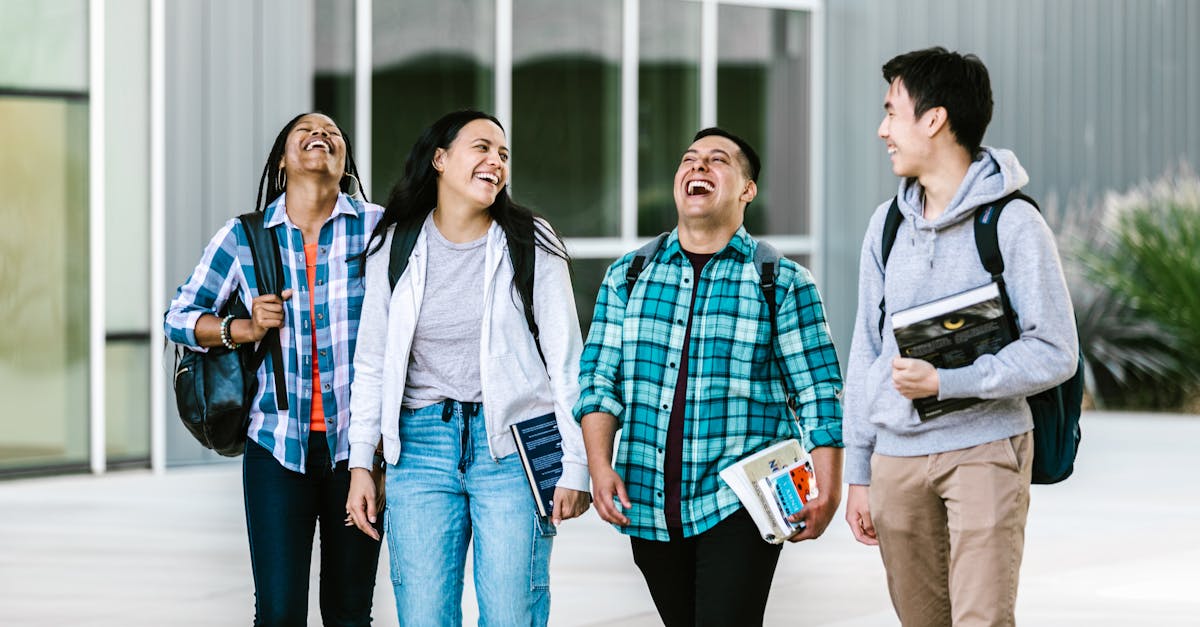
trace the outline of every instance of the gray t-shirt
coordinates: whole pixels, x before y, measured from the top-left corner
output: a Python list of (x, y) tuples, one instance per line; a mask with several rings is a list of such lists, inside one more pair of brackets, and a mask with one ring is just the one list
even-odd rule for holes
[(431, 215), (426, 222), (428, 249), (424, 294), (412, 344), (402, 404), (405, 408), (416, 409), (449, 399), (467, 402), (483, 401), (480, 367), (480, 354), (487, 236), (472, 242), (458, 244), (450, 242), (437, 229)]

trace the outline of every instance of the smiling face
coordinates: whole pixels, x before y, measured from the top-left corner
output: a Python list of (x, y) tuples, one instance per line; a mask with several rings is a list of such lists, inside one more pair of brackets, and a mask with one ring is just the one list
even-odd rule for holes
[(743, 157), (737, 145), (727, 138), (718, 136), (706, 136), (694, 142), (683, 155), (674, 180), (674, 199), (681, 222), (695, 220), (730, 225), (740, 225), (744, 216), (745, 205), (752, 201), (757, 193), (756, 184), (750, 180), (741, 161)]
[(485, 209), (493, 204), (498, 193), (507, 184), (509, 152), (503, 131), (488, 119), (476, 119), (464, 125), (448, 148), (437, 148), (433, 160), (434, 169), (438, 171), (438, 204), (442, 205), (451, 202), (464, 201), (479, 209)]
[(934, 109), (925, 112), (920, 118), (916, 118), (914, 103), (901, 80), (897, 77), (890, 85), (884, 102), (885, 114), (877, 132), (879, 137), (884, 141), (891, 160), (894, 174), (901, 177), (920, 177), (923, 166), (930, 161), (932, 149), (930, 117), (936, 115)]
[(318, 113), (312, 113), (301, 117), (293, 126), (287, 136), (284, 154), (280, 166), (285, 169), (288, 179), (312, 175), (325, 179), (331, 179), (335, 184), (344, 176), (346, 157), (346, 144), (339, 128), (329, 117)]

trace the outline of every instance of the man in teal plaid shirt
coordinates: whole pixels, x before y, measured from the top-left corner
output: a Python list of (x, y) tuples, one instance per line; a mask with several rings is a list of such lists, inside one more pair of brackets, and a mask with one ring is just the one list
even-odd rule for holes
[[(776, 321), (774, 325), (753, 256), (758, 244), (742, 227), (746, 208), (756, 196), (760, 162), (753, 148), (742, 139), (717, 127), (700, 131), (684, 153), (673, 182), (679, 224), (645, 260), (644, 271), (630, 273), (636, 250), (610, 265), (600, 290), (581, 364), (581, 396), (574, 410), (583, 427), (597, 513), (630, 536), (634, 559), (645, 578), (665, 625), (760, 625), (781, 546), (766, 543), (731, 489), (717, 475), (721, 469), (780, 440), (797, 437), (812, 453), (821, 494), (797, 516), (806, 526), (792, 541), (819, 538), (840, 503), (842, 466), (841, 375), (820, 299), (809, 270), (785, 258), (778, 261), (775, 282)], [(616, 467), (610, 464), (616, 430), (622, 430)], [(787, 409), (789, 396), (797, 410), (798, 423)]]

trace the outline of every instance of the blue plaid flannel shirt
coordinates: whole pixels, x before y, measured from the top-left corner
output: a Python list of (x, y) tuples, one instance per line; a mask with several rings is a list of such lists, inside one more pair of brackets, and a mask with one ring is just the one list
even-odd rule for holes
[[(340, 194), (331, 216), (321, 229), (318, 241), (319, 253), (313, 295), (308, 293), (303, 234), (286, 216), (285, 193), (265, 209), (264, 224), (277, 234), (284, 271), (284, 289), (293, 289), (293, 296), (286, 302), (285, 326), (280, 335), (288, 393), (289, 412), (281, 414), (276, 406), (273, 361), (267, 358), (257, 372), (258, 390), (251, 410), (248, 437), (272, 452), (281, 465), (293, 471), (305, 472), (312, 393), (312, 359), (318, 362), (327, 427), (327, 440), (333, 463), (348, 458), (349, 397), (353, 357), (365, 286), (358, 258), (382, 213), (381, 207)], [(246, 235), (237, 218), (229, 220), (213, 237), (189, 279), (180, 286), (164, 317), (164, 327), (168, 340), (195, 350), (206, 350), (197, 343), (193, 328), (202, 314), (219, 312), (236, 288), (247, 305), (259, 294)], [(315, 329), (310, 322), (310, 297), (315, 301)], [(313, 356), (312, 335), (317, 333), (317, 355)]]
[[(769, 307), (762, 295), (758, 269), (752, 264), (756, 242), (741, 227), (726, 247), (717, 253), (701, 272), (692, 323), (682, 457), (681, 513), (685, 537), (704, 532), (741, 507), (735, 493), (717, 476), (720, 469), (779, 440), (798, 437), (808, 450), (821, 446), (843, 447), (839, 394), (843, 383), (820, 298), (808, 269), (782, 258), (776, 274), (777, 332), (772, 343)], [(615, 415), (622, 429), (615, 469), (624, 481), (633, 508), (625, 512), (631, 523), (620, 531), (639, 538), (663, 541), (669, 540), (665, 516), (664, 452), (692, 290), (692, 267), (679, 245), (677, 232), (671, 233), (627, 295), (626, 273), (635, 253), (626, 254), (609, 267), (597, 298), (592, 324), (581, 360), (581, 396), (574, 410), (577, 421), (593, 411)], [(791, 418), (785, 402), (790, 393), (795, 402), (799, 424)]]

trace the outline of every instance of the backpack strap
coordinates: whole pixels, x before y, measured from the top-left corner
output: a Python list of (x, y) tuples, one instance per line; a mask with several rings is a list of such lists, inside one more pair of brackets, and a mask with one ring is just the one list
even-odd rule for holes
[(635, 251), (635, 254), (626, 272), (627, 292), (627, 298), (631, 293), (636, 282), (641, 273), (644, 269), (648, 260), (655, 257), (662, 244), (670, 233), (662, 233)]
[(509, 254), (514, 270), (514, 284), (521, 300), (527, 325), (544, 366), (548, 365), (540, 341), (540, 330), (535, 319), (533, 307), (533, 294), (536, 264), (536, 243), (537, 229), (536, 222), (532, 222), (529, 244), (517, 243), (509, 237), (508, 242)]
[[(257, 286), (260, 295), (271, 294), (280, 295), (285, 282), (277, 237), (273, 229), (266, 228), (264, 223), (265, 217), (263, 212), (254, 211), (239, 216), (251, 254)], [(288, 410), (289, 406), (279, 330), (272, 327), (260, 341), (258, 349), (250, 356), (250, 366), (255, 372), (269, 353), (271, 357), (274, 371), (276, 406), (281, 410)]]
[[(886, 215), (882, 233), (881, 246), (881, 267), (885, 269), (889, 257), (893, 248), (900, 224), (903, 220), (903, 216), (899, 209), (897, 197), (893, 197), (891, 204)], [(882, 337), (886, 309), (885, 298), (881, 296), (879, 306), (878, 334)]]
[(389, 254), (388, 275), (390, 288), (394, 291), (396, 285), (406, 269), (412, 252), (424, 223), (425, 215), (409, 222), (395, 224)]
[(782, 255), (775, 247), (764, 241), (757, 240), (754, 256), (754, 265), (759, 269), (760, 277), (760, 288), (768, 305), (771, 324), (772, 336), (774, 338), (775, 331), (777, 308), (775, 287), (779, 261)]
[(1015, 338), (1018, 334), (1017, 316), (1008, 298), (1003, 273), (1005, 267), (998, 239), (998, 223), (1002, 212), (1009, 202), (1016, 200), (1022, 200), (1030, 204), (1040, 211), (1040, 208), (1033, 199), (1017, 190), (990, 204), (978, 207), (975, 212), (974, 225), (974, 233), (977, 250), (981, 263), (999, 287), (1003, 306), (1008, 313)]

